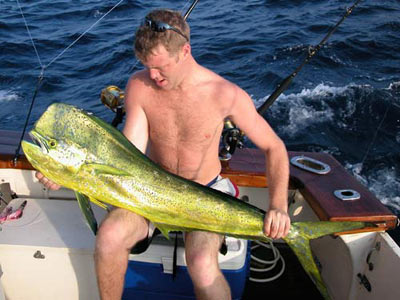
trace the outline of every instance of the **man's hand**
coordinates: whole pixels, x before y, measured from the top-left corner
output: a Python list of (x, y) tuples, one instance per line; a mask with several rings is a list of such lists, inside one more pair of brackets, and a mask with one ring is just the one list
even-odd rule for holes
[(290, 227), (290, 218), (287, 212), (283, 210), (279, 209), (270, 209), (266, 214), (264, 220), (264, 234), (269, 237), (274, 239), (278, 239), (284, 237), (288, 234)]
[(56, 190), (60, 189), (61, 186), (53, 182), (49, 179), (44, 176), (43, 174), (38, 171), (36, 171), (35, 176), (39, 181), (40, 182), (47, 188), (52, 190)]

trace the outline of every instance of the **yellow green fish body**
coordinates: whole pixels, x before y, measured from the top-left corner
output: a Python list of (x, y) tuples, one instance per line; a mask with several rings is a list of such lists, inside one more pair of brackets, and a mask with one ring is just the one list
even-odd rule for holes
[[(102, 202), (130, 210), (152, 221), (164, 235), (173, 230), (191, 231), (196, 230), (203, 230), (246, 239), (266, 241), (271, 240), (263, 234), (263, 221), (265, 212), (253, 206), (228, 195), (167, 172), (147, 158), (116, 129), (98, 118), (70, 105), (57, 103), (50, 106), (36, 123), (30, 135), (39, 144), (37, 145), (23, 141), (22, 146), (26, 156), (33, 166), (53, 181), (88, 197), (96, 203), (102, 205)], [(358, 222), (294, 222), (289, 233), (284, 239), (295, 252), (304, 268), (314, 281), (323, 296), (329, 298), (327, 291), (312, 257), (309, 240), (323, 235), (365, 227), (366, 223)]]

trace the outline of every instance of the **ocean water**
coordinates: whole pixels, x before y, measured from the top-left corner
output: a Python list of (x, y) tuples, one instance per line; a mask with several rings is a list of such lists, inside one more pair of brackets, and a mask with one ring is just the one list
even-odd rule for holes
[[(320, 151), (330, 153), (375, 194), (393, 213), (400, 214), (400, 2), (396, 0), (386, 1), (366, 1), (361, 2), (330, 38), (326, 44), (300, 72), (289, 87), (264, 115), (290, 150)], [(185, 12), (190, 3), (186, 1), (122, 1), (112, 12), (106, 14), (119, 0), (73, 0), (33, 1), (19, 0), (38, 54), (34, 50), (16, 0), (0, 0), (0, 129), (22, 130), (41, 69), (45, 66), (43, 83), (38, 93), (29, 126), (36, 120), (51, 103), (60, 101), (76, 105), (92, 112), (108, 121), (113, 120), (113, 114), (102, 105), (99, 99), (101, 89), (109, 85), (124, 87), (131, 73), (143, 67), (135, 59), (132, 48), (135, 30), (147, 12), (155, 8), (169, 8)], [(188, 19), (191, 28), (192, 52), (197, 61), (239, 85), (250, 94), (256, 106), (261, 105), (283, 79), (294, 71), (304, 60), (311, 46), (318, 44), (329, 30), (352, 4), (352, 1), (336, 0), (319, 1), (299, 0), (265, 0), (243, 1), (222, 0), (218, 1), (201, 0)], [(71, 47), (63, 51), (98, 20), (99, 22)], [(254, 147), (248, 140), (247, 146)]]

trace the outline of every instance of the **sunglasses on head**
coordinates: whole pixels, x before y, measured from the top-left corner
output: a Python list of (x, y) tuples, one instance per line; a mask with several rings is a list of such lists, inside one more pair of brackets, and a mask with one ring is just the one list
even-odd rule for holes
[(150, 19), (146, 17), (143, 23), (143, 25), (148, 26), (152, 31), (159, 32), (164, 32), (167, 30), (171, 30), (179, 34), (187, 40), (185, 41), (189, 41), (188, 37), (185, 35), (178, 29), (164, 22), (159, 21), (155, 21)]

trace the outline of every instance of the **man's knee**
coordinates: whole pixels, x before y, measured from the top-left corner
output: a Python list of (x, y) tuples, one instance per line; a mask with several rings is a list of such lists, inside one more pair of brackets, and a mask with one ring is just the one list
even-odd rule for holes
[(203, 233), (199, 233), (198, 235), (187, 235), (185, 243), (186, 245), (186, 257), (187, 265), (192, 277), (195, 276), (202, 276), (202, 274), (215, 274), (219, 272), (218, 261), (219, 236), (215, 235), (210, 235), (208, 236)]
[(117, 211), (113, 210), (103, 221), (98, 230), (96, 240), (96, 254), (100, 251), (103, 253), (108, 253), (120, 250), (125, 251), (131, 248), (139, 241), (146, 237), (148, 230), (148, 222), (142, 217), (133, 213), (125, 211)]
[(195, 271), (196, 273), (204, 271), (210, 270), (210, 268), (215, 269), (218, 265), (218, 261), (214, 254), (209, 251), (201, 250), (200, 249), (197, 251), (190, 251), (186, 252), (186, 257), (187, 265), (189, 269)]
[(219, 269), (217, 256), (209, 251), (203, 251), (198, 251), (186, 252), (186, 258), (188, 270), (193, 283), (197, 288), (208, 287), (212, 286), (217, 278), (222, 275)]

